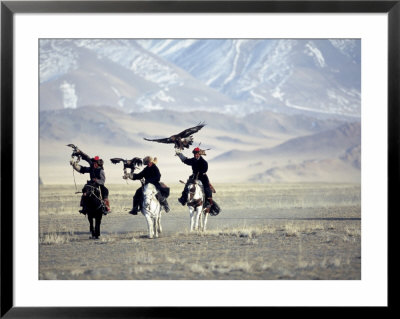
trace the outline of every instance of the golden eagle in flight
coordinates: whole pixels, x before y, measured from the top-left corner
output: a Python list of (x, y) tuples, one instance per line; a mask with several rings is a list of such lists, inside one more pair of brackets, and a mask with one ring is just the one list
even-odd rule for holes
[(193, 144), (193, 138), (192, 134), (196, 133), (197, 132), (206, 125), (203, 123), (199, 123), (198, 125), (190, 128), (186, 129), (178, 134), (174, 135), (171, 136), (167, 138), (155, 139), (150, 139), (144, 138), (144, 140), (148, 141), (152, 141), (160, 143), (174, 144), (176, 148), (182, 150), (185, 148), (189, 148), (189, 146)]

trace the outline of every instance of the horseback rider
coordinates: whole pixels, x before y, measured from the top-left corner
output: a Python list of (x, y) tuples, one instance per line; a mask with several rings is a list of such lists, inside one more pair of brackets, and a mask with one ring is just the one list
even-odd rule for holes
[[(208, 164), (206, 160), (200, 155), (200, 148), (196, 147), (192, 152), (194, 154), (193, 158), (188, 158), (183, 155), (179, 149), (175, 149), (176, 151), (176, 155), (180, 158), (183, 163), (192, 167), (192, 174), (191, 178), (198, 179), (202, 182), (205, 194), (208, 201), (206, 208), (210, 209), (213, 204), (212, 196), (212, 192), (207, 174), (206, 173), (208, 169)], [(186, 205), (188, 194), (188, 183), (186, 183), (182, 195), (178, 200), (182, 205)]]
[[(100, 187), (100, 192), (108, 213), (111, 213), (110, 206), (108, 196), (109, 192), (105, 185), (105, 174), (103, 166), (104, 162), (99, 156), (95, 156), (94, 158), (90, 158), (87, 154), (83, 153), (81, 150), (77, 149), (75, 152), (76, 155), (80, 155), (89, 165), (89, 167), (79, 165), (75, 161), (71, 160), (70, 163), (76, 171), (82, 174), (86, 173), (90, 173), (90, 185), (96, 187)], [(85, 204), (84, 195), (82, 195), (81, 202), (82, 210), (81, 208), (80, 213), (87, 214), (87, 208)]]
[[(170, 210), (167, 200), (169, 193), (170, 189), (164, 185), (161, 185), (160, 181), (161, 177), (161, 174), (156, 164), (157, 162), (157, 158), (153, 158), (150, 156), (146, 156), (143, 160), (143, 164), (147, 165), (140, 173), (136, 174), (132, 173), (132, 172), (125, 175), (122, 177), (125, 179), (129, 178), (133, 180), (142, 180), (140, 179), (145, 178), (144, 185), (150, 183), (154, 185), (158, 191), (156, 196), (164, 210), (168, 213)], [(142, 187), (137, 189), (135, 194), (133, 198), (133, 209), (128, 213), (136, 216), (143, 199)]]

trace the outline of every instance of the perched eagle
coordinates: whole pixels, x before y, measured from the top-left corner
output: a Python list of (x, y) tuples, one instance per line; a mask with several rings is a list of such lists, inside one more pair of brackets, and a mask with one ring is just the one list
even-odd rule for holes
[(178, 134), (174, 135), (171, 136), (167, 138), (155, 139), (150, 139), (144, 138), (144, 140), (148, 141), (152, 141), (160, 143), (174, 144), (176, 148), (182, 150), (185, 148), (189, 148), (189, 146), (193, 144), (193, 138), (192, 134), (196, 133), (197, 132), (206, 125), (203, 123), (199, 123), (198, 125), (187, 129)]

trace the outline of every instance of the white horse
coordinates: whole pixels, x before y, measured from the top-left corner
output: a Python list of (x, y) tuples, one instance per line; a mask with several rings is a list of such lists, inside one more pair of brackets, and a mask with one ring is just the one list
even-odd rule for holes
[(203, 206), (205, 199), (203, 187), (201, 180), (193, 180), (187, 185), (188, 191), (187, 206), (189, 207), (190, 221), (190, 231), (197, 230), (199, 229), (199, 225), (202, 231), (205, 231), (207, 222), (208, 215)]
[(149, 183), (143, 187), (143, 199), (141, 211), (146, 219), (148, 227), (149, 234), (149, 238), (157, 238), (162, 231), (161, 220), (161, 206), (156, 196), (158, 192), (156, 188), (153, 184)]

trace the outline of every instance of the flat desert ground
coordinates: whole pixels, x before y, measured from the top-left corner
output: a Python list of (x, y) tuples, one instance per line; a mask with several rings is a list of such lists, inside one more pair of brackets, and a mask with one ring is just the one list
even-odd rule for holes
[[(179, 204), (177, 200), (183, 188), (182, 184), (170, 185), (171, 193), (169, 200), (171, 211), (162, 215), (162, 235), (155, 239), (147, 239), (147, 224), (141, 212), (136, 216), (129, 215), (133, 195), (139, 183), (132, 182), (128, 184), (108, 184), (112, 213), (103, 217), (100, 240), (89, 239), (89, 224), (85, 216), (78, 212), (80, 195), (75, 193), (75, 185), (40, 185), (39, 231), (39, 279), (44, 280), (361, 280), (361, 189), (359, 184), (216, 184), (214, 198), (223, 210), (218, 216), (209, 216), (206, 231), (189, 232), (189, 213), (187, 207)], [(78, 191), (83, 186), (77, 185)]]

